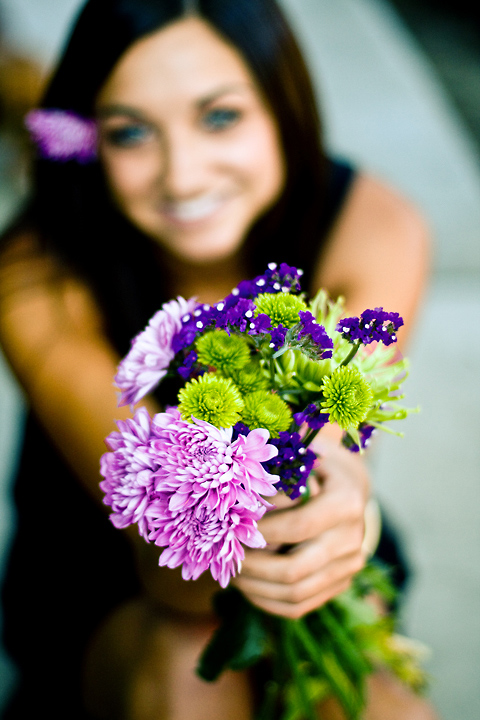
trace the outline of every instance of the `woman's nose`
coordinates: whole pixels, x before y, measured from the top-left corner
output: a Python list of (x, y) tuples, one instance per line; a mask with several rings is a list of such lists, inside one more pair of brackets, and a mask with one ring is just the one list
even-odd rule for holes
[(162, 188), (165, 194), (174, 199), (187, 197), (197, 194), (204, 189), (208, 170), (208, 156), (205, 150), (205, 145), (200, 139), (184, 134), (177, 134), (164, 139), (163, 148), (163, 159), (161, 177)]

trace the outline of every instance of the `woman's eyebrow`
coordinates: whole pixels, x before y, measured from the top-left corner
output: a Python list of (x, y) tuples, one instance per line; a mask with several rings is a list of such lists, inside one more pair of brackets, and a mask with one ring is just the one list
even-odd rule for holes
[(253, 88), (249, 83), (234, 83), (217, 88), (216, 90), (201, 98), (196, 103), (199, 108), (202, 108), (208, 105), (224, 95), (232, 93), (243, 93)]
[[(145, 121), (146, 117), (142, 112), (130, 106), (116, 103), (98, 107), (97, 114), (98, 119), (107, 119), (117, 116), (125, 116), (140, 121)], [(201, 109), (223, 96), (232, 93), (238, 93), (242, 94), (252, 89), (252, 86), (248, 83), (234, 83), (222, 86), (202, 97), (195, 104)]]
[(97, 111), (97, 115), (98, 119), (107, 119), (116, 116), (126, 116), (136, 120), (145, 121), (144, 115), (140, 112), (131, 107), (118, 104), (114, 104), (110, 105), (100, 106)]

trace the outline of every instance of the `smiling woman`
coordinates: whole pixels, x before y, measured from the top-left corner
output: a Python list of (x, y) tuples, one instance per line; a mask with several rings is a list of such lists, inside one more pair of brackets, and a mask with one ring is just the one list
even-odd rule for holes
[[(321, 141), (320, 125), (308, 74), (294, 38), (274, 0), (89, 0), (81, 13), (42, 103), (50, 118), (70, 119), (63, 128), (83, 123), (99, 139), (96, 152), (56, 155), (40, 152), (33, 166), (32, 195), (24, 211), (3, 237), (0, 252), (0, 342), (28, 398), (30, 412), (15, 489), (18, 525), (3, 589), (5, 646), (19, 669), (20, 682), (4, 718), (23, 718), (44, 712), (50, 717), (193, 720), (208, 718), (247, 720), (255, 712), (255, 684), (246, 673), (226, 673), (217, 684), (206, 684), (194, 674), (197, 657), (216, 624), (211, 601), (218, 586), (203, 576), (188, 585), (175, 570), (158, 567), (158, 556), (140, 537), (113, 529), (101, 500), (99, 462), (115, 420), (131, 416), (127, 407), (118, 408), (112, 381), (120, 358), (164, 301), (177, 295), (213, 304), (244, 279), (261, 274), (269, 262), (285, 262), (304, 269), (302, 288), (311, 294), (323, 285), (332, 295), (344, 294), (350, 315), (378, 305), (397, 311), (411, 328), (426, 275), (428, 233), (416, 210), (397, 193), (343, 161), (328, 157)], [(300, 617), (345, 590), (365, 560), (364, 515), (370, 491), (364, 461), (322, 434), (311, 500), (269, 512), (257, 525), (269, 546), (248, 551), (236, 585), (254, 605), (284, 617)], [(398, 720), (432, 718), (428, 705), (402, 690), (390, 679), (373, 675), (366, 718)], [(172, 401), (177, 389), (166, 384), (141, 402), (153, 414)], [(399, 552), (388, 555), (400, 587), (404, 570)], [(396, 546), (385, 528), (378, 551)], [(337, 707), (323, 707), (322, 718), (339, 717)], [(277, 552), (285, 544), (296, 545), (290, 553)], [(32, 547), (41, 561), (32, 563)]]
[(198, 18), (188, 18), (137, 42), (122, 58), (101, 90), (97, 103), (100, 132), (100, 152), (113, 196), (121, 211), (147, 235), (153, 238), (170, 254), (194, 262), (222, 259), (238, 251), (243, 240), (255, 221), (277, 200), (283, 188), (285, 177), (284, 162), (276, 123), (250, 72), (234, 48), (220, 38), (214, 30)]

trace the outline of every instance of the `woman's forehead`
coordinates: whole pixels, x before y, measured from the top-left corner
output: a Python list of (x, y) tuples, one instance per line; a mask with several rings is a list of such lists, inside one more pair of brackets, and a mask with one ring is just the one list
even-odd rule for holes
[(244, 93), (252, 90), (254, 83), (251, 73), (238, 51), (205, 22), (198, 18), (187, 18), (176, 22), (140, 40), (130, 47), (117, 64), (99, 94), (99, 104), (117, 101), (140, 102), (150, 97), (161, 97), (166, 101), (173, 101), (177, 98), (182, 97), (202, 99), (228, 92)]

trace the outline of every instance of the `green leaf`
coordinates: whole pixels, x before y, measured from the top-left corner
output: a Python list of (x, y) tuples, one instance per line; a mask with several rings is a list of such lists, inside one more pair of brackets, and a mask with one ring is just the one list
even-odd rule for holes
[(221, 622), (201, 656), (197, 668), (197, 672), (204, 680), (213, 681), (227, 668), (238, 670), (244, 669), (256, 663), (268, 652), (268, 637), (265, 623), (260, 612), (250, 605), (239, 591), (233, 588), (218, 592), (215, 597), (214, 605)]

